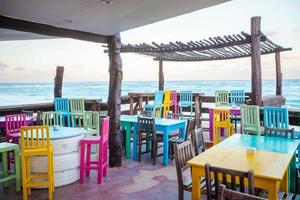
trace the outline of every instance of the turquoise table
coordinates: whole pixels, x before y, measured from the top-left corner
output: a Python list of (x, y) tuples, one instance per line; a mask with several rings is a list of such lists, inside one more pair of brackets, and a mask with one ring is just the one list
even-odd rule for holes
[(275, 137), (259, 136), (255, 135), (241, 134), (234, 134), (234, 135), (226, 139), (219, 144), (219, 145), (229, 147), (245, 148), (250, 147), (254, 147), (258, 150), (275, 152), (280, 153), (292, 154), (294, 155), (289, 168), (289, 179), (290, 191), (294, 193), (296, 192), (296, 185), (295, 187), (296, 179), (296, 151), (300, 142), (300, 140)]
[[(156, 131), (160, 131), (163, 132), (163, 166), (167, 166), (169, 161), (168, 158), (169, 153), (168, 150), (168, 145), (169, 147), (168, 140), (168, 133), (174, 130), (180, 129), (180, 137), (183, 138), (185, 137), (186, 120), (169, 119), (163, 118), (155, 118), (156, 130)], [(121, 126), (126, 126), (126, 138), (126, 151), (130, 148), (130, 129), (132, 128), (128, 128), (133, 126), (133, 159), (137, 161), (137, 130), (138, 126), (137, 119), (137, 115), (121, 115)], [(126, 156), (127, 156), (127, 152), (126, 152)], [(130, 153), (129, 156), (130, 158)]]

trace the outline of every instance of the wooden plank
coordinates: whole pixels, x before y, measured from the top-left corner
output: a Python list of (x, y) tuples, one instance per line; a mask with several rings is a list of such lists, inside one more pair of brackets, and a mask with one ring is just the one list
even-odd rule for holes
[(56, 37), (66, 38), (70, 38), (87, 41), (92, 42), (102, 43), (106, 43), (107, 41), (108, 36), (87, 32), (82, 31), (63, 28), (49, 25), (45, 24), (27, 21), (19, 19), (12, 18), (1, 15), (0, 16), (0, 28), (9, 29), (18, 31), (27, 32), (44, 35)]
[(276, 51), (275, 54), (276, 71), (276, 95), (282, 95), (282, 75), (281, 68), (280, 53), (279, 51)]
[(57, 97), (61, 98), (62, 96), (62, 87), (63, 79), (64, 67), (62, 66), (57, 66), (56, 71), (56, 75), (54, 79), (54, 97)]
[(159, 90), (164, 91), (164, 78), (163, 65), (163, 61), (161, 60), (159, 60)]
[(121, 93), (123, 73), (122, 68), (122, 61), (119, 50), (121, 46), (120, 34), (117, 34), (108, 38), (109, 60), (110, 63), (109, 68), (109, 73), (110, 77), (109, 82), (108, 108), (108, 114), (110, 118), (109, 131), (110, 129), (109, 136), (109, 167), (117, 167), (121, 166), (122, 162), (122, 152), (120, 136), (120, 125), (121, 103)]
[(251, 72), (252, 99), (252, 103), (259, 106), (263, 103), (261, 101), (262, 99), (262, 83), (261, 66), (261, 62), (260, 35), (261, 31), (260, 26), (261, 18), (259, 17), (252, 17), (251, 20), (251, 70), (252, 74)]

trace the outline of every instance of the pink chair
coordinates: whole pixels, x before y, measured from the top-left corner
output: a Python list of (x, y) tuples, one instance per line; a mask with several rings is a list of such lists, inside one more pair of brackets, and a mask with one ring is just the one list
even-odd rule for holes
[(174, 113), (179, 113), (179, 104), (177, 98), (177, 92), (175, 91), (171, 91), (171, 106), (174, 106)]
[[(84, 180), (84, 174), (85, 172), (88, 178), (90, 174), (90, 170), (97, 170), (98, 172), (98, 184), (101, 184), (102, 180), (102, 176), (106, 176), (107, 171), (108, 149), (108, 145), (109, 123), (109, 117), (107, 117), (101, 120), (101, 136), (88, 136), (84, 138), (80, 141), (80, 183), (82, 184)], [(93, 144), (98, 144), (99, 146), (99, 151), (98, 160), (94, 161), (91, 161), (91, 145)], [(85, 146), (87, 146), (87, 150), (85, 151)], [(86, 159), (85, 157), (85, 153), (86, 151)]]
[(26, 126), (26, 114), (16, 114), (14, 115), (6, 115), (5, 118), (6, 135), (6, 139), (9, 143), (10, 142), (18, 144), (19, 139), (20, 127), (22, 126)]

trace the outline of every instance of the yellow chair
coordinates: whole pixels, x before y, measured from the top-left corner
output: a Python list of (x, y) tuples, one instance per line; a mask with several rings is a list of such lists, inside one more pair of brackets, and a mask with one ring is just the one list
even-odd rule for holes
[[(50, 135), (49, 126), (25, 126), (20, 128), (21, 138), (20, 137), (21, 151), (22, 178), (23, 190), (23, 200), (27, 200), (27, 195), (31, 195), (31, 188), (36, 187), (48, 186), (49, 190), (49, 200), (53, 199), (54, 184), (53, 171), (53, 149), (50, 143)], [(31, 174), (30, 169), (30, 158), (34, 156), (48, 156), (48, 171), (43, 173), (37, 173)], [(36, 179), (34, 182), (31, 180)]]
[(221, 139), (220, 138), (220, 129), (222, 128), (226, 128), (228, 131), (228, 136), (231, 136), (233, 133), (233, 125), (230, 121), (230, 113), (229, 109), (214, 109), (213, 114), (213, 128), (214, 126), (213, 133), (213, 143), (214, 145), (219, 143)]
[(166, 115), (166, 113), (170, 111), (171, 101), (171, 91), (169, 90), (165, 90), (164, 98), (163, 107), (163, 118), (166, 118), (167, 113)]

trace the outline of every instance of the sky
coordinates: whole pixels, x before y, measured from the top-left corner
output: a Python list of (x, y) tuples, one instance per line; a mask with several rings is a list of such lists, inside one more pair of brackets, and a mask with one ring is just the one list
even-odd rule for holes
[[(300, 79), (300, 0), (234, 0), (222, 4), (148, 25), (129, 30), (121, 33), (122, 43), (131, 43), (135, 44), (145, 42), (167, 43), (171, 41), (181, 41), (185, 42), (203, 39), (214, 36), (221, 36), (239, 33), (243, 31), (250, 33), (250, 17), (255, 16), (261, 16), (261, 30), (274, 42), (284, 47), (292, 47), (293, 51), (281, 52), (281, 60), (283, 79)], [(70, 39), (45, 39), (41, 40), (11, 41), (0, 42), (0, 82), (46, 82), (53, 81), (55, 74), (56, 66), (65, 66), (64, 81), (68, 82), (79, 81), (105, 81), (109, 80), (108, 67), (108, 55), (104, 53), (104, 48), (99, 44)], [(251, 76), (251, 58), (246, 58), (223, 61), (188, 62), (164, 62), (164, 70), (165, 80), (249, 80)], [(123, 64), (123, 80), (127, 81), (146, 80), (158, 81), (158, 63), (150, 57), (127, 53), (121, 55)], [(275, 79), (275, 54), (261, 56), (263, 79)]]

